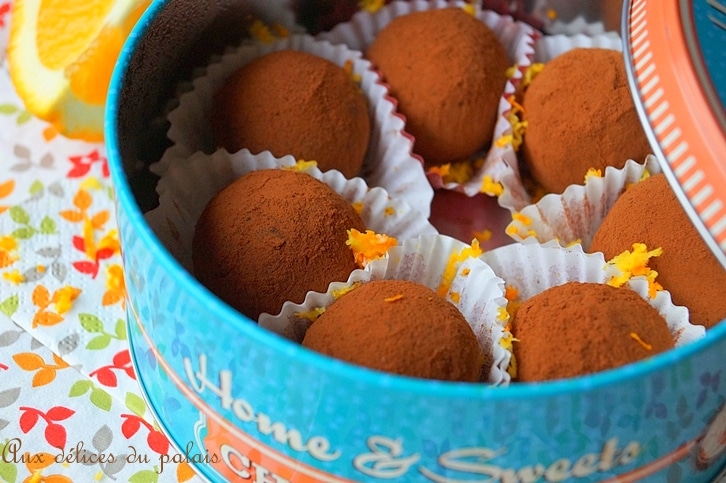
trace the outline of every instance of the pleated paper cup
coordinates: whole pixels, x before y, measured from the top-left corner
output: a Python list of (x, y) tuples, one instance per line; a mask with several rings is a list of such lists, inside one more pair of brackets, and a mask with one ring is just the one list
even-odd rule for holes
[(300, 343), (311, 323), (303, 314), (309, 313), (315, 309), (327, 307), (335, 301), (339, 291), (357, 283), (364, 283), (375, 280), (407, 280), (419, 283), (437, 292), (455, 305), (466, 319), (476, 335), (485, 358), (484, 368), (482, 373), (486, 383), (494, 385), (508, 385), (510, 378), (507, 369), (512, 354), (501, 345), (502, 340), (509, 336), (506, 326), (507, 318), (504, 294), (504, 282), (477, 256), (462, 257), (462, 262), (456, 259), (471, 246), (444, 235), (425, 235), (418, 237), (405, 239), (389, 250), (385, 257), (370, 262), (365, 269), (354, 272), (346, 283), (332, 283), (326, 293), (310, 292), (302, 303), (286, 302), (277, 316), (264, 315), (259, 318), (259, 325)]
[(257, 58), (276, 51), (289, 50), (306, 52), (328, 60), (343, 68), (349, 63), (353, 76), (360, 79), (359, 84), (367, 102), (371, 124), (371, 136), (360, 176), (364, 177), (369, 185), (383, 187), (394, 197), (405, 200), (428, 217), (433, 191), (427, 180), (421, 163), (410, 154), (410, 140), (402, 133), (403, 120), (395, 114), (394, 104), (387, 97), (387, 88), (380, 83), (379, 76), (360, 52), (343, 45), (335, 45), (308, 35), (299, 34), (280, 39), (272, 43), (252, 42), (245, 43), (209, 65), (192, 81), (192, 89), (179, 97), (178, 106), (168, 114), (170, 125), (167, 136), (173, 144), (165, 152), (159, 161), (150, 167), (152, 172), (161, 176), (172, 164), (182, 163), (196, 152), (211, 154), (217, 149), (210, 120), (212, 113), (214, 96), (232, 73)]
[[(519, 295), (515, 302), (522, 302), (550, 288), (570, 282), (579, 282), (607, 284), (612, 277), (620, 275), (620, 271), (615, 266), (608, 264), (601, 253), (586, 254), (579, 245), (566, 248), (551, 242), (547, 244), (513, 244), (484, 253), (481, 258), (505, 281), (507, 287), (514, 287)], [(690, 324), (688, 308), (673, 304), (670, 293), (664, 290), (658, 291), (653, 299), (649, 295), (649, 281), (643, 276), (638, 276), (630, 279), (621, 289), (630, 289), (636, 292), (663, 316), (666, 321), (676, 348), (686, 345), (705, 336), (704, 326)]]
[[(340, 24), (330, 31), (318, 35), (317, 38), (325, 39), (335, 44), (343, 44), (360, 51), (365, 52), (381, 30), (395, 18), (412, 13), (442, 8), (472, 6), (469, 2), (449, 0), (393, 1), (374, 13), (360, 12), (354, 15), (349, 22)], [(531, 62), (534, 41), (539, 35), (531, 26), (489, 10), (482, 10), (478, 4), (474, 6), (474, 16), (488, 26), (495, 34), (507, 53), (512, 66), (518, 67), (506, 84), (498, 108), (498, 116), (502, 118), (504, 110), (510, 108), (506, 98), (514, 93), (523, 71)], [(482, 192), (482, 186), (487, 170), (482, 160), (487, 157), (490, 146), (486, 145), (470, 159), (474, 169), (473, 175), (466, 182), (445, 181), (437, 170), (428, 170), (427, 175), (432, 186), (436, 189), (440, 188), (462, 192), (469, 196), (473, 196)], [(492, 134), (491, 143), (499, 137), (498, 132), (504, 129), (499, 127)], [(409, 135), (409, 150), (413, 147), (413, 137)], [(470, 122), (478, 122), (475, 118)], [(401, 128), (405, 131), (404, 124)]]
[[(517, 153), (511, 143), (495, 143), (487, 158), (484, 171), (495, 181), (500, 183), (502, 187), (502, 192), (498, 197), (499, 204), (511, 211), (518, 211), (533, 202), (532, 194), (527, 191), (523, 177), (522, 167)], [(537, 39), (533, 48), (532, 63), (545, 63), (564, 53), (577, 48), (603, 48), (621, 51), (622, 47), (618, 34), (608, 33), (591, 36), (580, 34), (569, 36), (565, 35), (543, 36)], [(512, 106), (508, 101), (504, 100), (496, 130), (497, 139), (503, 140), (513, 134), (511, 121), (506, 117), (511, 113)]]
[[(210, 155), (199, 152), (191, 156), (183, 163), (171, 164), (158, 182), (159, 206), (145, 215), (146, 220), (161, 242), (185, 269), (193, 274), (192, 253), (192, 241), (196, 224), (204, 208), (214, 195), (240, 177), (252, 171), (264, 169), (291, 169), (298, 165), (292, 156), (277, 158), (266, 152), (256, 155), (244, 150), (231, 154), (224, 150), (218, 150)], [(361, 206), (360, 215), (367, 229), (401, 239), (426, 234), (433, 234), (438, 232), (419, 211), (414, 209), (405, 201), (393, 198), (381, 187), (370, 188), (362, 178), (347, 179), (340, 172), (333, 170), (322, 172), (315, 166), (307, 166), (302, 171), (326, 184), (349, 202)]]
[(514, 214), (512, 220), (504, 231), (516, 241), (527, 243), (542, 243), (554, 241), (564, 246), (579, 244), (587, 251), (595, 234), (610, 210), (620, 196), (630, 186), (651, 175), (660, 173), (661, 169), (655, 157), (650, 155), (643, 165), (629, 159), (623, 168), (619, 169), (611, 167), (607, 167), (602, 177), (594, 176), (588, 177), (584, 185), (571, 185), (561, 194), (547, 194), (536, 203), (527, 206)]

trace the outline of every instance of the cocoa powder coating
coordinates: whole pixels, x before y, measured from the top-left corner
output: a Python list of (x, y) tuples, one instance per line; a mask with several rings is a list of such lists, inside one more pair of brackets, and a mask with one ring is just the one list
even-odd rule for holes
[(561, 193), (571, 184), (582, 184), (589, 167), (603, 170), (608, 166), (622, 168), (629, 158), (641, 163), (652, 151), (642, 127), (629, 90), (623, 57), (620, 52), (599, 48), (577, 48), (560, 55), (548, 62), (527, 88), (523, 96), (524, 120), (528, 123), (520, 153), (535, 180), (548, 192)]
[(473, 382), (479, 381), (483, 361), (477, 339), (467, 321), (454, 305), (424, 285), (404, 280), (380, 280), (366, 283), (343, 296), (330, 305), (308, 330), (302, 344), (311, 349), (351, 363), (382, 371), (419, 378)]
[(427, 166), (438, 165), (467, 158), (490, 143), (497, 115), (497, 108), (506, 83), (506, 71), (510, 64), (507, 53), (493, 32), (482, 22), (458, 8), (444, 8), (412, 13), (395, 18), (381, 30), (365, 54), (381, 72), (391, 94), (398, 101), (397, 108), (406, 118), (406, 129), (415, 139), (413, 150), (423, 157)]
[(370, 123), (367, 100), (348, 74), (341, 67), (327, 60), (305, 52), (285, 50), (268, 54), (252, 61), (231, 75), (214, 99), (215, 107), (212, 122), (218, 145), (233, 153), (245, 147), (255, 154), (267, 150), (276, 156), (293, 155), (297, 159), (316, 160), (321, 170), (337, 169), (349, 178), (358, 175), (364, 161), (370, 137)]
[(512, 332), (516, 340), (513, 349), (518, 369), (517, 379), (521, 382), (533, 382), (574, 377), (614, 368), (644, 359), (673, 347), (674, 343), (666, 322), (660, 314), (635, 292), (627, 287), (615, 288), (604, 284), (571, 282), (547, 290), (525, 301), (518, 309), (513, 320)]
[(277, 314), (286, 300), (301, 302), (308, 291), (326, 291), (330, 282), (347, 280), (350, 272), (356, 268), (352, 252), (346, 244), (348, 229), (366, 230), (364, 224), (352, 206), (327, 185), (304, 173), (271, 169), (252, 172), (240, 178), (216, 195), (205, 208), (196, 226), (193, 241), (193, 261), (195, 276), (208, 288), (226, 302), (255, 321), (262, 312)]
[(651, 258), (649, 266), (658, 273), (656, 280), (671, 294), (673, 302), (689, 309), (691, 323), (711, 328), (726, 317), (726, 272), (706, 244), (686, 214), (664, 175), (658, 174), (633, 185), (621, 195), (608, 213), (594, 236), (590, 248), (591, 252), (603, 252), (606, 258), (610, 259), (626, 250), (632, 250), (632, 243), (644, 243), (649, 249), (662, 248), (663, 252), (660, 256)]

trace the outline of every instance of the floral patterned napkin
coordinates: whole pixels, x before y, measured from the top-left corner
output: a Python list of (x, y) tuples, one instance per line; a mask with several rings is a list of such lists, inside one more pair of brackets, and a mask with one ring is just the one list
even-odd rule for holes
[(103, 145), (69, 140), (25, 110), (10, 81), (6, 60), (6, 52), (11, 2), (0, 1), (0, 482), (55, 483), (78, 481), (128, 481), (132, 483), (202, 481), (160, 431), (142, 397), (130, 359), (125, 322), (125, 290), (113, 201), (114, 194)]

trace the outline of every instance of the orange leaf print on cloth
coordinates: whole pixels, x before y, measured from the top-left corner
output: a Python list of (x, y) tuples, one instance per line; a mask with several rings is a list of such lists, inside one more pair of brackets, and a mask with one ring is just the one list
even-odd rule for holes
[(17, 241), (14, 237), (10, 236), (0, 236), (0, 268), (5, 268), (11, 265), (17, 261), (18, 257), (17, 253), (18, 245)]
[[(11, 180), (1, 183), (0, 184), (0, 199), (8, 197), (13, 191), (15, 187), (15, 181), (11, 179)], [(6, 211), (10, 206), (0, 205), (0, 214)]]
[(120, 302), (123, 310), (125, 307), (125, 295), (126, 297), (124, 275), (121, 265), (117, 264), (111, 264), (106, 271), (106, 290), (103, 295), (102, 304), (104, 306), (112, 305)]
[[(94, 279), (98, 275), (101, 261), (111, 258), (120, 252), (117, 230), (113, 228), (98, 239), (95, 232), (103, 232), (105, 225), (110, 219), (110, 210), (102, 209), (91, 215), (89, 210), (93, 204), (93, 197), (89, 191), (81, 187), (74, 196), (73, 203), (76, 209), (59, 211), (60, 216), (69, 222), (81, 224), (81, 234), (72, 236), (72, 244), (75, 249), (84, 254), (85, 259), (73, 262), (72, 266), (81, 273), (89, 275)], [(85, 183), (88, 187), (99, 183), (94, 179), (97, 183)]]
[(55, 455), (48, 453), (36, 453), (34, 454), (24, 453), (24, 459), (26, 467), (31, 474), (23, 480), (23, 483), (73, 483), (71, 479), (65, 476), (58, 474), (43, 475), (43, 471), (55, 463)]
[[(78, 298), (82, 291), (78, 288), (70, 286), (65, 286), (58, 289), (51, 295), (46, 287), (39, 283), (33, 291), (32, 296), (33, 303), (38, 309), (33, 317), (32, 328), (37, 328), (39, 325), (44, 326), (52, 326), (64, 321), (63, 315), (71, 309), (74, 301)], [(52, 310), (48, 309), (53, 304)]]
[(54, 364), (49, 364), (38, 354), (28, 352), (26, 353), (20, 353), (13, 355), (13, 359), (20, 368), (26, 371), (37, 371), (32, 380), (32, 387), (38, 387), (51, 383), (56, 377), (56, 371), (70, 367), (67, 363), (54, 354), (53, 355)]

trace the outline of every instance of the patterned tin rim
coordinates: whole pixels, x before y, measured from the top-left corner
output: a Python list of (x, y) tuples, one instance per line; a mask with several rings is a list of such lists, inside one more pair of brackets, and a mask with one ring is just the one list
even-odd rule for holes
[(635, 103), (651, 144), (671, 185), (688, 215), (718, 260), (726, 269), (726, 117), (710, 78), (697, 41), (693, 16), (693, 3), (674, 0), (627, 0), (623, 8), (622, 27), (626, 68)]
[(116, 191), (116, 209), (123, 212), (130, 226), (142, 245), (179, 286), (179, 290), (194, 296), (209, 309), (210, 317), (224, 321), (231, 327), (283, 357), (291, 357), (325, 372), (334, 373), (345, 379), (355, 379), (374, 386), (385, 387), (395, 384), (397, 389), (415, 394), (435, 394), (442, 398), (453, 398), (485, 400), (525, 400), (587, 392), (646, 376), (678, 363), (721, 342), (726, 336), (726, 324), (721, 324), (707, 332), (705, 337), (688, 345), (654, 356), (648, 360), (616, 369), (571, 379), (565, 379), (543, 383), (521, 383), (504, 388), (494, 388), (481, 384), (463, 384), (450, 382), (423, 380), (382, 373), (323, 356), (256, 326), (251, 326), (248, 319), (217, 298), (184, 269), (163, 246), (145, 220), (142, 210), (138, 204), (121, 156), (121, 140), (117, 130), (120, 116), (125, 78), (129, 72), (132, 59), (143, 37), (161, 11), (175, 0), (158, 0), (151, 4), (132, 31), (125, 44), (114, 70), (107, 102), (105, 131), (110, 171)]

